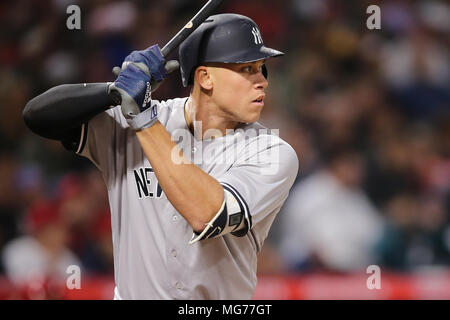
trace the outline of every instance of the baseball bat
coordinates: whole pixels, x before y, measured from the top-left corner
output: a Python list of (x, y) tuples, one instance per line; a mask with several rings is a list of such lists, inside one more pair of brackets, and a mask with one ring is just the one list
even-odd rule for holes
[(160, 51), (165, 58), (175, 49), (203, 22), (212, 14), (223, 1), (224, 0), (209, 0), (198, 12)]
[[(209, 0), (197, 13), (167, 44), (160, 50), (164, 58), (167, 58), (169, 54), (173, 52), (191, 33), (213, 13), (224, 0)], [(117, 105), (121, 103), (121, 97), (119, 93), (115, 91), (109, 93)], [(120, 72), (120, 67), (114, 67), (113, 72), (117, 77)], [(153, 91), (161, 84), (157, 83), (154, 87), (152, 91)]]

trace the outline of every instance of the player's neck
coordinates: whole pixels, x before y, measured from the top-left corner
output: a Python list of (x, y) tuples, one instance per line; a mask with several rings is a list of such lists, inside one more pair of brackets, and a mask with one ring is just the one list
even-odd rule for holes
[(228, 120), (217, 112), (218, 109), (212, 102), (192, 94), (191, 95), (186, 103), (184, 110), (186, 122), (188, 127), (193, 135), (198, 139), (207, 139), (211, 138), (209, 133), (213, 132), (216, 137), (218, 130), (222, 136), (226, 134), (228, 129), (234, 129), (240, 124), (237, 122)]

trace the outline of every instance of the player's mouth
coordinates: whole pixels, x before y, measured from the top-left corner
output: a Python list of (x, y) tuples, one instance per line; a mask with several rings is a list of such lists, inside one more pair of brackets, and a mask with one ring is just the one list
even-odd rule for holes
[(265, 95), (263, 95), (265, 94), (261, 95), (256, 99), (252, 101), (252, 102), (262, 106), (264, 106), (264, 101)]

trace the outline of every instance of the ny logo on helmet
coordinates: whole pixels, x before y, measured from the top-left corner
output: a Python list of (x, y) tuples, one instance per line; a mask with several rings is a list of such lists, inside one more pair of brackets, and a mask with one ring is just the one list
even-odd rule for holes
[(255, 44), (262, 44), (263, 42), (260, 32), (256, 27), (254, 27), (253, 26), (252, 33), (254, 37)]

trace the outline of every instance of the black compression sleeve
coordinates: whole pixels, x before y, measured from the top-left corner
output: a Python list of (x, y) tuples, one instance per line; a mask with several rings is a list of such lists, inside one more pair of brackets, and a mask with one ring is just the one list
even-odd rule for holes
[(87, 84), (67, 84), (54, 87), (29, 101), (25, 107), (23, 114), (24, 121), (31, 131), (41, 136), (52, 139), (61, 139), (69, 132), (87, 121), (98, 114), (117, 104), (108, 93), (108, 83), (89, 83)]

